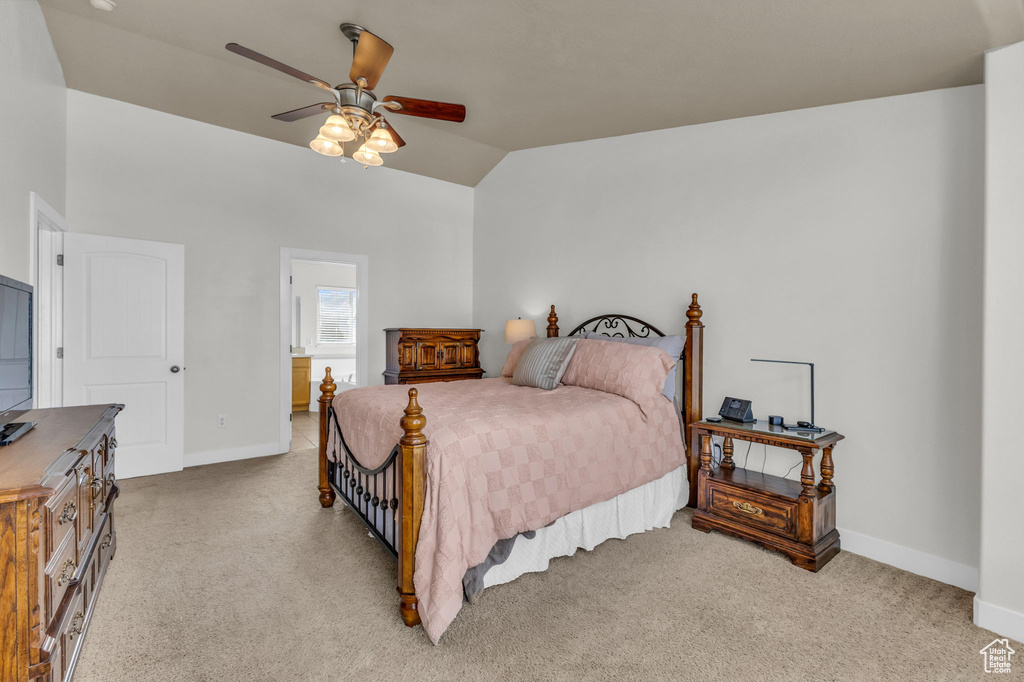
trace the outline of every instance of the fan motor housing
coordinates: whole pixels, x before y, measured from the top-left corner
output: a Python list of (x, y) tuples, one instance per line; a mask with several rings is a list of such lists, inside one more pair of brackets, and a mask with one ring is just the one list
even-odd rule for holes
[(336, 89), (339, 93), (340, 105), (342, 111), (347, 117), (361, 119), (367, 126), (373, 119), (372, 110), (377, 100), (373, 93), (365, 89), (360, 90), (356, 85), (350, 83), (337, 86)]

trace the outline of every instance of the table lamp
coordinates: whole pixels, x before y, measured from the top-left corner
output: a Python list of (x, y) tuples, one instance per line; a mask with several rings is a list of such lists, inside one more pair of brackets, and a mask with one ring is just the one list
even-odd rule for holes
[(506, 321), (505, 330), (505, 343), (509, 344), (513, 344), (519, 341), (536, 337), (536, 328), (535, 321), (531, 319), (525, 320), (521, 318)]

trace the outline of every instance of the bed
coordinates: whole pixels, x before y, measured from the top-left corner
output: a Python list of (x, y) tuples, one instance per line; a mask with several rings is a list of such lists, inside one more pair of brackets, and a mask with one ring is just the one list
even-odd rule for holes
[[(329, 367), (320, 388), (319, 502), (329, 508), (339, 496), (387, 551), (397, 558), (400, 614), (408, 627), (422, 623), (435, 644), (461, 607), (464, 597), (527, 571), (544, 569), (549, 558), (663, 524), (683, 505), (695, 506), (699, 455), (688, 426), (702, 418), (703, 312), (694, 293), (686, 320), (677, 399), (640, 404), (609, 392), (565, 384), (551, 391), (514, 385), (506, 378), (427, 384), (408, 389), (398, 386), (373, 386), (336, 394)], [(591, 318), (570, 331), (570, 337), (665, 337), (655, 326), (631, 316), (614, 314)], [(552, 305), (546, 337), (559, 337), (558, 317)], [(625, 345), (592, 342), (587, 349)]]

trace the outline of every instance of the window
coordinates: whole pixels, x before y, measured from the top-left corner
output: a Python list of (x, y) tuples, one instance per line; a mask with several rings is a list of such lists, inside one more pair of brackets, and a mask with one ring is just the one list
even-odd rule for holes
[(316, 326), (317, 344), (356, 344), (356, 290), (349, 288), (323, 287), (317, 286), (317, 322)]

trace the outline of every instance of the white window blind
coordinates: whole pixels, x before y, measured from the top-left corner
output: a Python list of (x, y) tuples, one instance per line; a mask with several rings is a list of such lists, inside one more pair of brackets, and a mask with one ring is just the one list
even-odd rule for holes
[(317, 287), (317, 344), (354, 344), (356, 340), (356, 290), (348, 288)]

